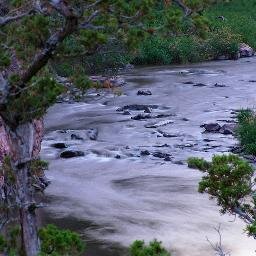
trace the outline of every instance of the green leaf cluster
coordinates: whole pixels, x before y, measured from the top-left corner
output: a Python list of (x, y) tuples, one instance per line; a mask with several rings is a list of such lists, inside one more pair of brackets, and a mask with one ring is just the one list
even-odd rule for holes
[(56, 227), (55, 225), (50, 224), (45, 227), (39, 230), (39, 237), (41, 241), (41, 249), (40, 256), (49, 256), (47, 255), (56, 256), (77, 256), (82, 255), (85, 249), (85, 245), (83, 241), (81, 239), (78, 234), (69, 230), (63, 230)]
[(151, 241), (147, 246), (144, 241), (138, 240), (136, 240), (130, 247), (130, 256), (171, 256), (171, 254), (160, 244), (162, 243), (156, 240)]

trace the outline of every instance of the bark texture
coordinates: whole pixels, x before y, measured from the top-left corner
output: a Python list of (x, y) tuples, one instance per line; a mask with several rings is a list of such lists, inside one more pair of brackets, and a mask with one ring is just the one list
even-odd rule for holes
[(23, 249), (27, 256), (37, 256), (39, 251), (39, 242), (37, 232), (38, 230), (36, 216), (36, 203), (34, 199), (34, 195), (35, 191), (32, 185), (32, 175), (30, 169), (30, 162), (38, 157), (40, 151), (43, 132), (43, 123), (42, 119), (20, 125), (14, 129), (10, 129), (4, 122), (2, 118), (0, 118), (0, 159), (2, 162), (5, 156), (9, 156), (11, 160), (11, 164), (12, 170), (15, 176), (16, 204), (19, 212)]

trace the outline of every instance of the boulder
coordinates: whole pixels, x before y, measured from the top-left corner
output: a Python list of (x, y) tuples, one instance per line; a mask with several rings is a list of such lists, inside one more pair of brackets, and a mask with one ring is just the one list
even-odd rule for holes
[(254, 54), (255, 53), (253, 48), (248, 45), (244, 43), (243, 43), (239, 45), (239, 53), (241, 58), (246, 57), (252, 57)]
[(61, 158), (70, 158), (83, 156), (85, 155), (84, 152), (80, 151), (66, 150), (68, 151), (63, 151), (60, 155)]
[(203, 127), (205, 130), (205, 132), (219, 132), (221, 128), (221, 126), (217, 123), (211, 123), (207, 124), (204, 124), (200, 126)]
[(221, 133), (225, 135), (229, 135), (229, 134), (233, 135), (235, 132), (235, 130), (237, 126), (236, 124), (224, 124), (219, 131)]

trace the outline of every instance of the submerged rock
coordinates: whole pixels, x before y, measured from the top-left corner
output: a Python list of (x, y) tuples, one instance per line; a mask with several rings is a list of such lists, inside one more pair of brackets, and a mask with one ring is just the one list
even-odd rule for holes
[(74, 140), (84, 140), (82, 137), (76, 134), (71, 134), (71, 139)]
[(136, 120), (141, 120), (150, 119), (153, 117), (149, 114), (138, 114), (138, 115), (131, 117), (131, 119)]
[(196, 87), (206, 87), (208, 85), (201, 83), (197, 83), (192, 86)]
[(156, 123), (145, 125), (145, 128), (156, 128), (170, 124), (172, 124), (175, 122), (172, 120), (166, 120)]
[(90, 140), (96, 140), (98, 136), (98, 129), (94, 128), (96, 129), (90, 129), (87, 133), (88, 136)]
[(84, 152), (80, 151), (67, 150), (67, 151), (62, 152), (60, 155), (61, 158), (70, 158), (83, 156), (85, 155)]
[(152, 92), (149, 90), (139, 90), (137, 93), (137, 95), (148, 96), (152, 95)]
[(140, 153), (141, 156), (146, 156), (150, 155), (150, 152), (147, 150), (142, 150)]
[(127, 110), (138, 111), (148, 111), (150, 109), (157, 109), (158, 107), (158, 105), (145, 105), (137, 104), (133, 104), (131, 105), (127, 105), (123, 107), (117, 109), (116, 111), (120, 112), (123, 111)]
[(55, 143), (51, 145), (53, 147), (58, 149), (62, 149), (67, 148), (67, 145), (64, 143)]

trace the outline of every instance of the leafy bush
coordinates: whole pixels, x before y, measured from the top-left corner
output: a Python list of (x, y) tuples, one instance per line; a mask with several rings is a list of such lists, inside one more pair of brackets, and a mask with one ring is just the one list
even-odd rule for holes
[(140, 240), (136, 240), (130, 247), (130, 256), (171, 256), (171, 254), (167, 252), (167, 250), (166, 249), (162, 247), (161, 242), (154, 240), (149, 243), (149, 245), (145, 245), (145, 242)]
[(224, 213), (236, 214), (247, 223), (246, 231), (249, 236), (256, 238), (256, 216), (255, 212), (256, 202), (256, 193), (254, 183), (255, 185), (254, 171), (253, 167), (246, 161), (231, 153), (230, 155), (221, 155), (213, 157), (208, 169), (204, 171), (206, 174), (199, 183), (199, 193), (204, 193), (205, 192), (209, 194), (211, 199), (215, 198), (218, 204), (221, 208), (220, 212)]
[(43, 228), (39, 230), (39, 237), (41, 241), (41, 251), (40, 256), (45, 256), (49, 255), (56, 256), (77, 256), (81, 255), (84, 251), (85, 247), (84, 243), (81, 239), (78, 234), (68, 230), (63, 230), (59, 229), (55, 226), (50, 224)]
[(206, 174), (202, 179), (199, 184), (199, 192), (201, 193), (206, 192), (213, 197), (217, 199), (218, 205), (222, 207), (221, 210), (222, 213), (228, 212), (232, 212), (234, 208), (238, 207), (243, 199), (250, 194), (252, 185), (251, 181), (254, 171), (251, 165), (246, 161), (233, 154), (228, 155), (217, 155), (212, 158), (212, 162), (209, 164), (207, 169), (205, 170)]
[(242, 110), (238, 115), (238, 124), (237, 135), (241, 145), (244, 151), (249, 154), (256, 155), (256, 117), (255, 113), (251, 110), (247, 109), (248, 110)]

